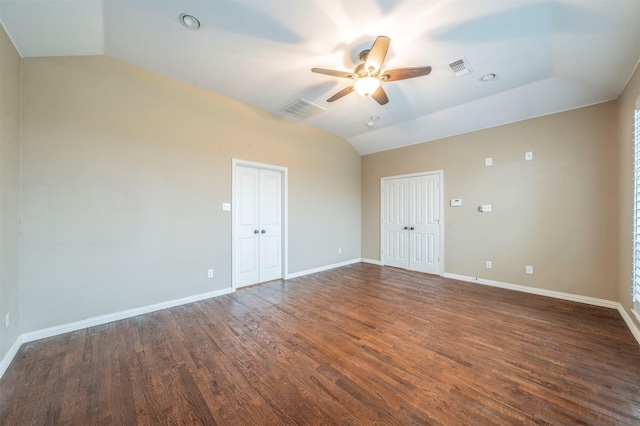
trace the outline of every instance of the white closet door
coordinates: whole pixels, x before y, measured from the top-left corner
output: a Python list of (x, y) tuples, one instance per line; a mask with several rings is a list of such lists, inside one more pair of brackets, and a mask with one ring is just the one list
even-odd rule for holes
[(281, 278), (282, 276), (281, 248), (282, 234), (282, 173), (270, 170), (260, 170), (259, 219), (260, 224), (259, 263), (260, 272), (259, 277), (259, 281), (266, 281)]
[(409, 269), (434, 274), (440, 274), (440, 201), (439, 175), (434, 174), (409, 178), (410, 194), (410, 206), (409, 210), (410, 238), (409, 250), (410, 254)]
[(245, 286), (259, 282), (259, 238), (260, 234), (259, 215), (259, 169), (238, 166), (236, 170), (236, 216), (237, 220), (236, 253), (236, 276), (237, 286)]
[(236, 241), (235, 262), (236, 286), (240, 287), (280, 278), (283, 276), (282, 259), (282, 227), (283, 172), (255, 167), (237, 166), (235, 180), (236, 202)]
[(409, 180), (404, 178), (397, 179), (389, 179), (384, 181), (383, 196), (383, 226), (384, 240), (385, 244), (383, 248), (383, 262), (386, 265), (409, 269)]
[(391, 266), (435, 274), (441, 274), (440, 231), (441, 227), (440, 220), (441, 204), (440, 197), (440, 173), (430, 173), (429, 174), (383, 179), (382, 204), (382, 259), (384, 264)]

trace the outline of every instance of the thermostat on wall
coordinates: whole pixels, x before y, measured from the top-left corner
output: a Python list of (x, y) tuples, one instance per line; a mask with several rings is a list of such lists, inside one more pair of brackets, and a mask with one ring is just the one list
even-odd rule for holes
[(455, 207), (457, 207), (462, 205), (462, 200), (460, 199), (450, 199), (450, 206)]

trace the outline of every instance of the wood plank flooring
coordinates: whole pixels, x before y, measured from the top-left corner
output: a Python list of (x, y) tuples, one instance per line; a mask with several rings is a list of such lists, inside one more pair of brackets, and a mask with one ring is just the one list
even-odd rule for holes
[(640, 348), (617, 311), (367, 264), (357, 264), (304, 277), (252, 287), (224, 296), (25, 344), (0, 382), (0, 425), (174, 425), (321, 424), (331, 425), (410, 424), (456, 425), (527, 424), (640, 424)]

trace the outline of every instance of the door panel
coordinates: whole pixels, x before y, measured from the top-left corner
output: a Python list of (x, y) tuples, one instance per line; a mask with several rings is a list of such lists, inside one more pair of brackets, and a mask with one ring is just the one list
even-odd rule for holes
[(236, 251), (235, 258), (236, 286), (241, 287), (282, 277), (282, 172), (278, 171), (251, 167), (237, 166), (235, 179), (236, 203)]
[(408, 231), (403, 228), (408, 227), (409, 199), (408, 195), (409, 187), (408, 179), (401, 179), (390, 179), (384, 181), (383, 196), (383, 210), (385, 213), (383, 217), (383, 233), (385, 237), (386, 246), (383, 255), (383, 261), (385, 265), (399, 267), (407, 269), (409, 266), (408, 248), (409, 249)]
[(440, 260), (441, 256), (440, 249), (440, 223), (441, 219), (440, 214), (441, 210), (440, 201), (440, 174), (427, 175), (426, 210), (426, 222), (425, 229), (427, 237), (427, 246), (428, 252), (426, 272), (435, 274), (439, 274), (441, 269)]
[(241, 238), (239, 241), (239, 272), (244, 276), (250, 275), (257, 274), (257, 262), (256, 251), (255, 249), (256, 245), (253, 238)]
[(411, 242), (409, 250), (412, 254), (409, 269), (426, 272), (426, 259), (427, 245), (425, 228), (426, 216), (426, 183), (424, 175), (419, 177), (414, 177), (409, 179), (411, 203), (410, 204), (409, 221), (414, 229), (411, 232)]
[[(440, 174), (426, 174), (407, 178), (392, 178), (383, 180), (383, 232), (384, 240), (383, 264), (429, 273), (440, 274)], [(405, 226), (410, 229), (404, 231)]]
[(237, 215), (236, 272), (236, 280), (238, 286), (248, 285), (258, 282), (259, 276), (258, 260), (259, 246), (259, 235), (254, 232), (259, 229), (258, 204), (258, 188), (259, 174), (257, 169), (245, 167), (237, 167), (236, 173)]
[(260, 281), (266, 281), (276, 279), (282, 277), (281, 257), (282, 225), (282, 175), (280, 172), (268, 170), (260, 170), (260, 222), (261, 226), (260, 243)]

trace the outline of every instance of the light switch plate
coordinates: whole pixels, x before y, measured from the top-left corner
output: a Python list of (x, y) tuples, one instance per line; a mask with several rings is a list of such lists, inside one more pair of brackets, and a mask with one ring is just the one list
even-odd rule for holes
[(222, 206), (222, 210), (225, 211), (230, 211), (231, 209), (231, 204), (229, 203), (223, 203)]
[(492, 157), (489, 157), (485, 158), (485, 166), (491, 166), (492, 164)]
[(525, 160), (529, 161), (532, 160), (533, 160), (533, 152), (525, 152)]

